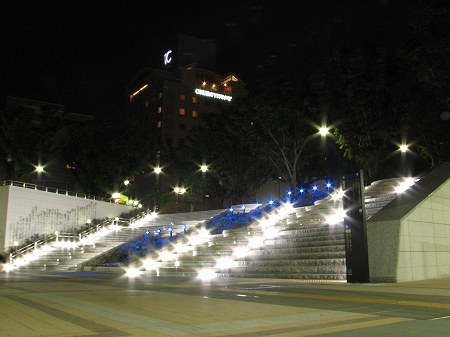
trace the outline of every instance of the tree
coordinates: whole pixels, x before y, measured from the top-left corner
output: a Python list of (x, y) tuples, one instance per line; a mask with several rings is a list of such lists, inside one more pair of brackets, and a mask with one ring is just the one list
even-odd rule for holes
[(408, 130), (409, 136), (421, 155), (426, 161), (431, 169), (445, 161), (450, 160), (450, 143), (448, 130), (450, 129), (450, 15), (450, 3), (446, 1), (417, 1), (412, 8), (409, 24), (410, 32), (410, 38), (403, 48), (399, 50), (399, 54), (405, 64), (405, 72), (408, 76), (408, 91), (409, 95), (405, 103), (405, 114), (408, 118)]
[(8, 110), (4, 111), (1, 116), (0, 129), (0, 151), (2, 159), (1, 164), (1, 168), (4, 172), (5, 178), (13, 180), (26, 181), (36, 165), (44, 165), (56, 154), (60, 152), (65, 140), (62, 136), (65, 130), (62, 113), (53, 109), (49, 106), (44, 106), (38, 111), (28, 108), (20, 108), (12, 111)]
[(381, 163), (389, 157), (393, 150), (393, 139), (399, 139), (402, 132), (403, 116), (398, 113), (401, 102), (401, 91), (395, 90), (395, 86), (401, 86), (395, 81), (396, 71), (395, 59), (383, 48), (361, 48), (357, 50), (343, 52), (335, 51), (332, 56), (325, 59), (323, 70), (311, 74), (310, 81), (312, 88), (316, 95), (315, 101), (310, 105), (315, 111), (320, 111), (326, 115), (334, 129), (338, 144), (344, 156), (352, 160), (365, 171), (368, 183), (379, 177), (379, 168)]
[(67, 161), (75, 163), (73, 173), (82, 186), (85, 193), (90, 194), (103, 196), (118, 190), (124, 180), (132, 178), (136, 174), (142, 171), (145, 166), (149, 164), (149, 155), (147, 150), (149, 139), (145, 134), (144, 129), (136, 128), (132, 130), (114, 123), (102, 121), (98, 121), (95, 123), (86, 123), (77, 128), (71, 129), (70, 140), (64, 153)]
[(255, 92), (241, 107), (241, 118), (246, 120), (245, 125), (249, 125), (247, 137), (252, 141), (253, 149), (257, 157), (270, 163), (276, 175), (281, 175), (282, 179), (288, 183), (292, 191), (297, 192), (298, 180), (301, 173), (308, 170), (315, 152), (313, 149), (316, 145), (310, 140), (317, 135), (318, 127), (317, 116), (310, 113), (305, 104), (306, 93), (298, 82), (290, 80), (285, 81), (269, 83), (261, 87), (259, 92)]
[[(231, 204), (240, 203), (254, 202), (259, 189), (267, 180), (271, 173), (271, 169), (264, 160), (256, 156), (253, 146), (253, 141), (247, 132), (250, 125), (246, 125), (247, 120), (243, 119), (235, 106), (222, 113), (208, 114), (203, 117), (202, 124), (196, 127), (190, 134), (185, 145), (178, 144), (171, 159), (171, 163), (182, 176), (188, 191), (194, 200), (194, 195), (199, 195), (194, 187), (204, 184), (216, 200), (217, 207), (222, 208), (224, 200), (229, 197)], [(200, 176), (199, 167), (206, 162), (208, 170), (204, 177)], [(201, 177), (203, 182), (198, 182)]]

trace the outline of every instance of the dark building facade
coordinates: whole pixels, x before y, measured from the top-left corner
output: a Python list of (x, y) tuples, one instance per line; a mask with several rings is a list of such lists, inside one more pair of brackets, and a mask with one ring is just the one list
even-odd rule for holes
[[(194, 127), (200, 123), (202, 115), (221, 112), (227, 108), (235, 98), (246, 96), (245, 83), (236, 75), (231, 73), (224, 75), (215, 74), (216, 60), (216, 48), (213, 42), (180, 35), (177, 48), (167, 50), (161, 57), (161, 69), (145, 68), (135, 74), (125, 90), (125, 104), (123, 120), (132, 125), (145, 127), (151, 140), (149, 151), (155, 168), (160, 166), (159, 158), (164, 144), (173, 144), (182, 143)], [(136, 183), (136, 195), (130, 197), (143, 199), (145, 192), (153, 188), (153, 182), (157, 179), (161, 189), (168, 193), (178, 186), (178, 177), (173, 174), (169, 175), (161, 174), (159, 178), (153, 177), (146, 180), (140, 177)], [(178, 211), (188, 211), (189, 206), (182, 195), (178, 195), (179, 203)], [(173, 204), (167, 206), (167, 211), (174, 211)]]

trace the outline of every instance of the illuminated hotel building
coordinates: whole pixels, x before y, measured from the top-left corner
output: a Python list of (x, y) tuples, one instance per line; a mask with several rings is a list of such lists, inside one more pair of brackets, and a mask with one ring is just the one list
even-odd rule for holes
[[(220, 75), (215, 72), (216, 48), (214, 42), (201, 40), (187, 36), (178, 35), (178, 50), (169, 49), (161, 54), (161, 69), (146, 68), (139, 71), (128, 84), (125, 92), (126, 98), (124, 118), (129, 124), (144, 126), (148, 129), (148, 137), (152, 137), (149, 151), (156, 168), (160, 165), (158, 157), (166, 144), (176, 144), (184, 141), (194, 126), (200, 124), (202, 115), (221, 112), (226, 109), (235, 98), (244, 96), (248, 93), (244, 90), (245, 83), (234, 74)], [(178, 185), (178, 177), (173, 173), (169, 175), (160, 175), (160, 188), (169, 193), (173, 191), (173, 187)], [(145, 183), (140, 176), (140, 195), (131, 197), (143, 198), (143, 189), (150, 189), (155, 178), (148, 178)], [(181, 203), (183, 212), (189, 210), (187, 203)]]

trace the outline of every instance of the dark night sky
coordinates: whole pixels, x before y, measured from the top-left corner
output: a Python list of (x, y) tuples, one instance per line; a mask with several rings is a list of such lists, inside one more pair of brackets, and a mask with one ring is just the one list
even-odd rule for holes
[(295, 53), (298, 64), (308, 70), (336, 44), (378, 43), (397, 36), (404, 20), (403, 7), (398, 0), (320, 0), (272, 1), (129, 1), (80, 0), (76, 1), (7, 1), (0, 6), (0, 21), (2, 49), (0, 99), (4, 109), (8, 95), (55, 103), (64, 104), (68, 111), (89, 114), (105, 114), (119, 111), (123, 93), (128, 82), (136, 72), (145, 67), (160, 68), (162, 63), (162, 50), (180, 33), (203, 39), (213, 39), (217, 45), (217, 72), (222, 75), (232, 71), (245, 82), (250, 83), (256, 71), (273, 64), (282, 63), (283, 56)]

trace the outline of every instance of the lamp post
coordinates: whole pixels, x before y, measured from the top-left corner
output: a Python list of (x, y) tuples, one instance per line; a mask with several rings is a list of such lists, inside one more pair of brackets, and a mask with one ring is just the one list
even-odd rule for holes
[(408, 150), (408, 146), (405, 144), (403, 144), (399, 146), (399, 150), (401, 151), (401, 159), (402, 171), (405, 175), (405, 177), (408, 175), (407, 172), (406, 153)]
[(328, 157), (327, 148), (327, 136), (329, 132), (329, 128), (325, 126), (323, 126), (319, 129), (319, 133), (321, 136), (321, 144), (324, 152), (325, 170), (326, 175), (326, 179), (329, 179), (329, 173), (327, 161), (327, 155)]
[(37, 165), (39, 166), (36, 166), (35, 170), (37, 173), (38, 177), (37, 184), (35, 185), (40, 185), (41, 174), (44, 170), (44, 169), (41, 165)]
[(155, 167), (154, 170), (155, 175), (156, 179), (155, 181), (156, 187), (156, 202), (154, 208), (154, 212), (157, 212), (159, 209), (159, 176), (162, 171), (160, 167)]
[(203, 210), (205, 210), (205, 178), (206, 172), (208, 169), (207, 165), (203, 164), (200, 168), (202, 172), (202, 196), (203, 206)]
[(175, 186), (174, 191), (177, 195), (176, 208), (177, 206), (177, 213), (181, 212), (180, 211), (180, 207), (181, 207), (179, 200), (179, 199), (180, 194), (184, 194), (186, 191), (186, 189), (184, 188), (176, 187)]

